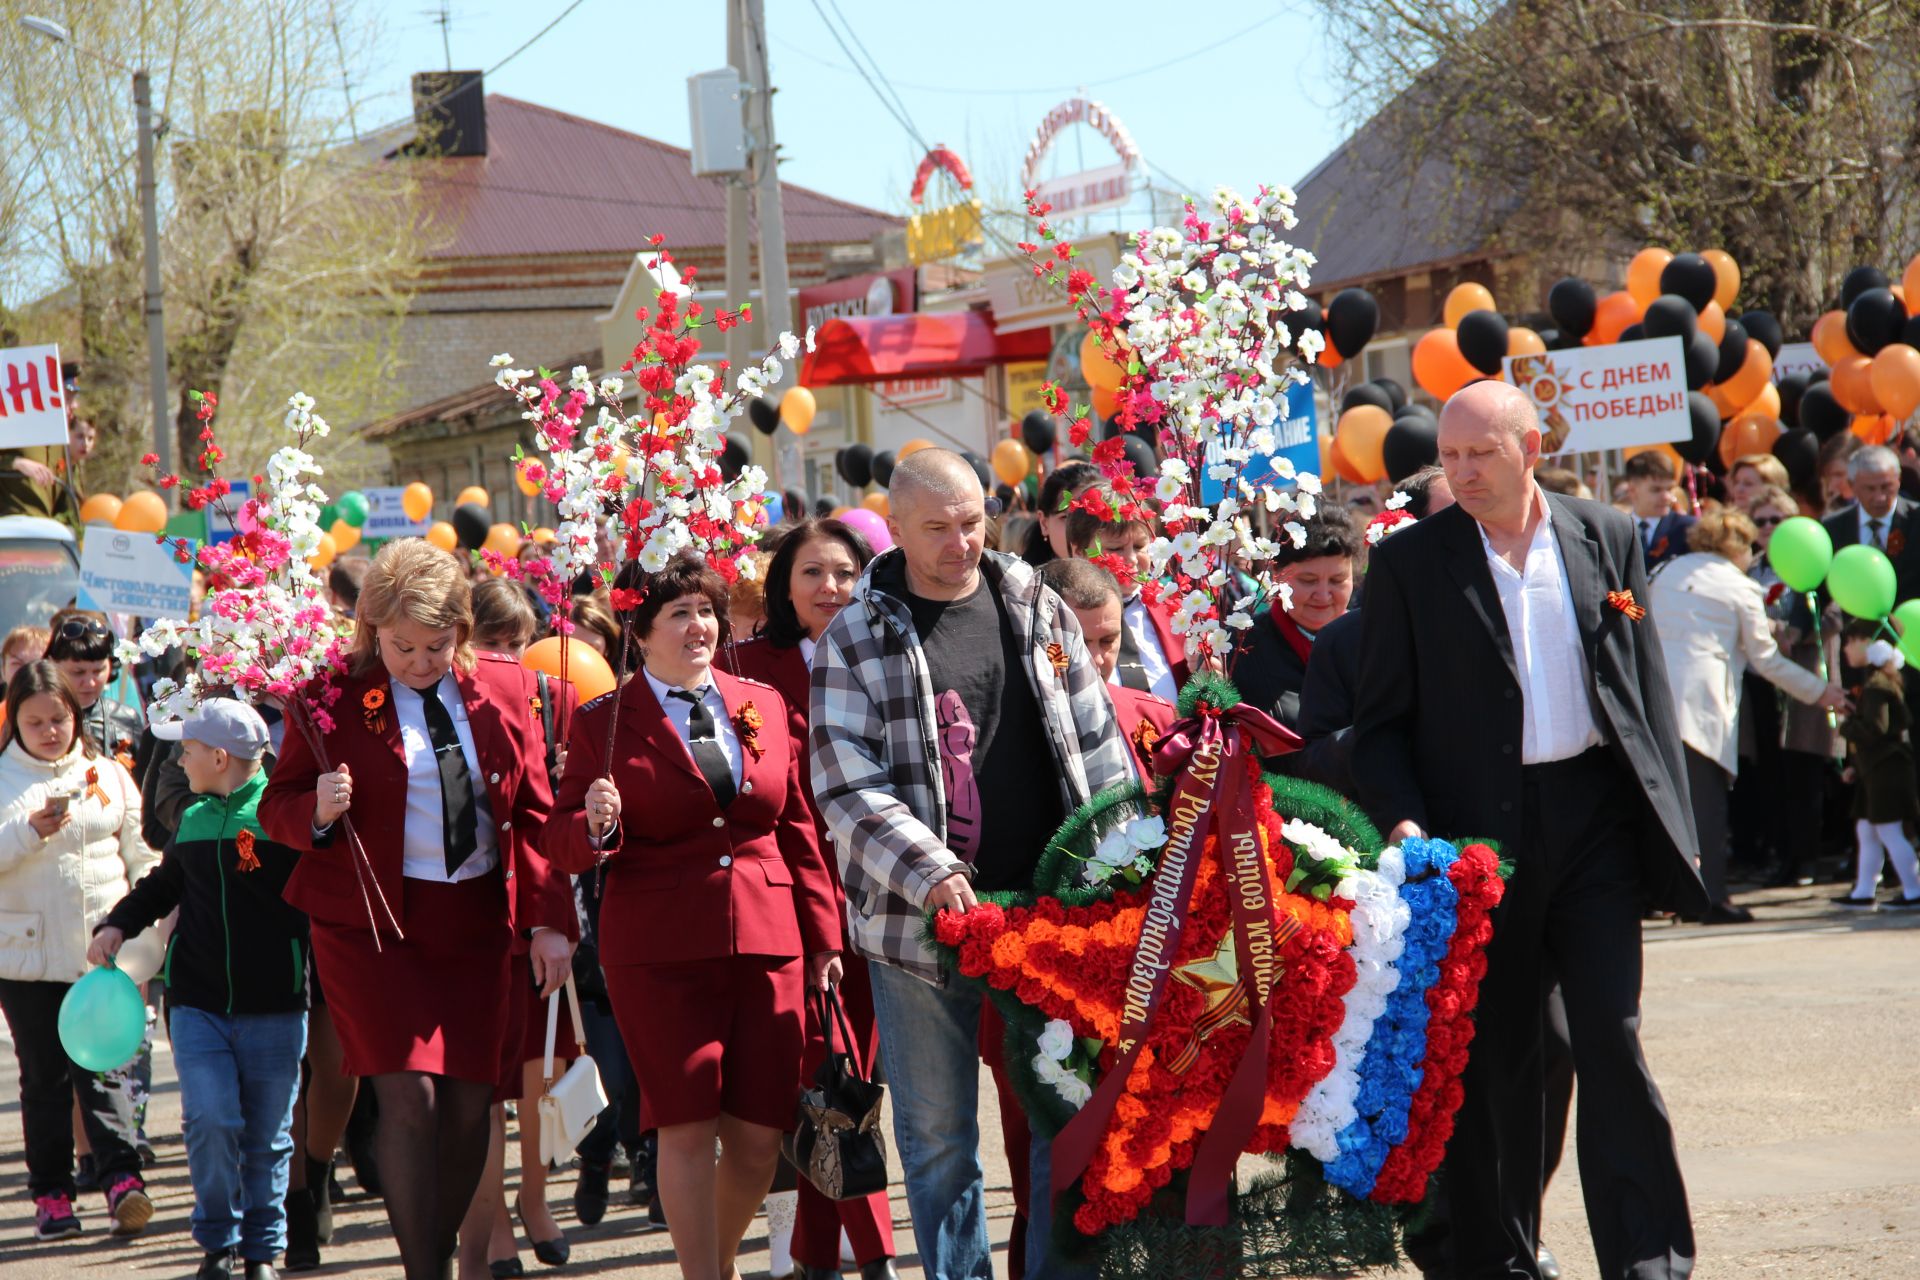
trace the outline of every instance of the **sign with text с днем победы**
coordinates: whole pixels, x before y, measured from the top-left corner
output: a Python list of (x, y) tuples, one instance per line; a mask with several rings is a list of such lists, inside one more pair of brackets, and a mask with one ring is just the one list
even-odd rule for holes
[(1614, 449), (1688, 439), (1692, 432), (1682, 342), (1677, 336), (1508, 357), (1504, 361), (1504, 378), (1527, 394), (1541, 417), (1541, 456)]

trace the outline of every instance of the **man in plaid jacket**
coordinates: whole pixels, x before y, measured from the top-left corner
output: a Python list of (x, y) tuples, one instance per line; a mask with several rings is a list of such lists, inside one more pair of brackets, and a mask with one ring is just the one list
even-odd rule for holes
[[(991, 1277), (977, 1128), (979, 992), (949, 981), (922, 938), (927, 910), (971, 910), (977, 890), (1026, 890), (1046, 841), (1065, 816), (1105, 787), (1131, 781), (1127, 749), (1072, 611), (1018, 559), (983, 551), (987, 517), (981, 484), (967, 459), (947, 450), (925, 449), (898, 463), (892, 478), (890, 528), (898, 548), (876, 557), (812, 657), (811, 762), (814, 792), (836, 847), (847, 903), (848, 937), (871, 961), (877, 1019), (916, 1241), (928, 1275), (953, 1280)], [(1045, 1258), (1050, 1231), (1046, 1141), (1036, 1135), (1029, 1162), (1034, 1201), (1025, 1274), (1034, 1280), (1064, 1273)]]

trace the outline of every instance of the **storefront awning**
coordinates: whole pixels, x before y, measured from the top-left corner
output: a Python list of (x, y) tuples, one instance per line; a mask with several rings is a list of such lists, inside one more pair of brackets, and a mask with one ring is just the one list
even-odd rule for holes
[(817, 330), (815, 350), (805, 356), (800, 381), (806, 386), (861, 384), (899, 378), (956, 377), (977, 375), (995, 364), (1047, 359), (1052, 342), (1046, 328), (998, 335), (986, 312), (968, 312), (918, 313), (836, 319)]

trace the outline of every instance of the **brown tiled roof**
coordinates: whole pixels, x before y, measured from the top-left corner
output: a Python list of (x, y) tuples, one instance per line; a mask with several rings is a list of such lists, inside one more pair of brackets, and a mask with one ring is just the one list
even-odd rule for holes
[[(600, 123), (499, 94), (486, 95), (488, 155), (481, 157), (444, 157), (425, 161), (417, 172), (427, 201), (452, 229), (452, 239), (434, 255), (443, 259), (638, 251), (656, 233), (674, 250), (720, 245), (725, 241), (725, 187), (719, 180), (693, 177), (688, 151)], [(861, 242), (904, 225), (900, 218), (790, 184), (783, 184), (783, 211), (788, 239), (793, 244)]]

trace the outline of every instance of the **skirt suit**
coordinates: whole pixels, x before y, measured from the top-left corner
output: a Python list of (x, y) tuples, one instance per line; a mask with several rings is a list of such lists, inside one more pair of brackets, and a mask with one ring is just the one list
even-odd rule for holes
[[(540, 854), (537, 841), (551, 809), (533, 675), (505, 656), (482, 654), (474, 672), (454, 671), (437, 689), (459, 730), (476, 801), (477, 849), (454, 877), (407, 874), (408, 853), (419, 856), (423, 838), (443, 851), (440, 831), (409, 816), (437, 812), (442, 802), (440, 777), (431, 749), (403, 740), (400, 700), (419, 696), (397, 688), (381, 668), (345, 679), (322, 743), (327, 763), (317, 758), (305, 734), (291, 728), (258, 810), (269, 837), (302, 852), (284, 897), (311, 918), (313, 959), (327, 991), (349, 1074), (363, 1076), (416, 1071), (495, 1085), (500, 1079), (503, 1040), (509, 1028), (509, 967), (515, 939), (544, 926), (578, 936), (567, 881)], [(354, 782), (349, 817), (366, 855), (362, 864), (341, 822), (318, 836), (313, 830), (318, 776), (345, 762)]]
[[(850, 1201), (831, 1201), (801, 1179), (793, 1251), (796, 1261), (828, 1271), (837, 1268), (839, 1232), (844, 1226), (857, 1261), (863, 1264), (895, 1253), (891, 1208), (885, 1191)], [(789, 710), (788, 731), (800, 762), (803, 784), (808, 782), (808, 724), (811, 677), (808, 653), (800, 646), (776, 646), (764, 637), (754, 637), (732, 646), (723, 661), (740, 674), (778, 689)], [(851, 950), (842, 955), (843, 977), (838, 989), (855, 1039), (859, 1060), (870, 1072), (878, 1064), (878, 1041), (871, 982), (866, 959)], [(804, 788), (817, 839), (833, 883), (835, 910), (844, 914), (844, 896), (830, 839), (808, 784)], [(824, 1030), (819, 1024), (817, 1003), (808, 1004), (806, 1055), (803, 1064), (802, 1080), (809, 1083), (825, 1056)]]
[(842, 949), (840, 921), (786, 726), (789, 711), (775, 689), (715, 670), (709, 676), (734, 739), (735, 796), (724, 808), (697, 766), (686, 739), (644, 670), (622, 689), (586, 704), (575, 718), (566, 771), (543, 847), (555, 867), (576, 874), (594, 869), (602, 856), (589, 838), (583, 798), (591, 781), (608, 773), (607, 733), (616, 699), (620, 709), (609, 774), (620, 792), (623, 816), (608, 845), (600, 924), (600, 956), (615, 1017), (641, 1087), (643, 1129), (706, 1121), (724, 1113), (775, 1129), (790, 1127), (801, 1084), (805, 956)]

